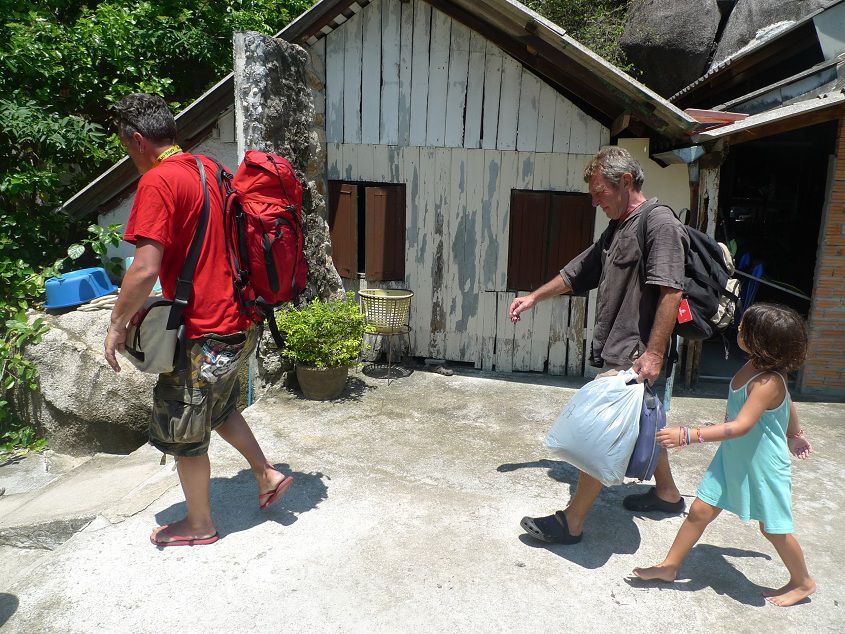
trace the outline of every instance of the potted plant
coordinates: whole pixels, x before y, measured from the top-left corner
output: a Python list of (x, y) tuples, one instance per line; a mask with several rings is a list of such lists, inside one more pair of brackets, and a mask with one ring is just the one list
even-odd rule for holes
[(298, 381), (303, 392), (308, 399), (327, 400), (337, 397), (345, 388), (349, 367), (356, 363), (362, 348), (365, 323), (353, 293), (347, 293), (344, 300), (324, 301), (316, 299), (302, 308), (285, 308), (277, 314), (276, 321), (285, 342), (281, 354), (294, 361)]

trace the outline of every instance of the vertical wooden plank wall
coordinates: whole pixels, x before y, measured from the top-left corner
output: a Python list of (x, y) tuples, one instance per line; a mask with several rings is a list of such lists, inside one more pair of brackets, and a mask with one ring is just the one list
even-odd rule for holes
[(423, 1), (374, 0), (314, 45), (325, 48), (327, 178), (406, 184), (406, 285), (416, 291), (412, 306), (412, 344), (413, 354), (474, 363), (476, 367), (504, 371), (548, 371), (556, 375), (583, 373), (587, 299), (562, 297), (542, 304), (514, 326), (507, 317), (507, 308), (516, 294), (506, 286), (511, 189), (586, 192), (580, 173), (587, 160), (609, 137), (609, 131), (492, 43)]

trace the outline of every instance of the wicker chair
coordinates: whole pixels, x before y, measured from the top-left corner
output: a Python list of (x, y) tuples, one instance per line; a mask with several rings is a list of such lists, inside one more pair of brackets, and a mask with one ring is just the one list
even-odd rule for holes
[(407, 289), (364, 289), (359, 291), (362, 309), (367, 327), (366, 332), (382, 339), (387, 338), (388, 344), (388, 360), (387, 377), (389, 385), (391, 376), (393, 345), (393, 339), (398, 336), (406, 336), (408, 343), (408, 347), (410, 351), (410, 331), (409, 320), (411, 299), (415, 293)]

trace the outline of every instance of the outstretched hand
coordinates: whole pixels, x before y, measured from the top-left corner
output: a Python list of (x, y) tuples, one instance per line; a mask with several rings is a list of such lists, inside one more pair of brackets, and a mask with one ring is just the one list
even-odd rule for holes
[(681, 435), (682, 431), (680, 427), (665, 427), (656, 433), (656, 440), (659, 445), (666, 449), (677, 447), (681, 445)]
[(515, 298), (511, 304), (509, 310), (509, 317), (514, 324), (520, 320), (520, 313), (531, 308), (535, 305), (536, 301), (532, 295), (523, 296)]
[(806, 438), (803, 431), (801, 431), (795, 436), (787, 438), (787, 442), (790, 452), (801, 460), (808, 458), (812, 453), (812, 445)]

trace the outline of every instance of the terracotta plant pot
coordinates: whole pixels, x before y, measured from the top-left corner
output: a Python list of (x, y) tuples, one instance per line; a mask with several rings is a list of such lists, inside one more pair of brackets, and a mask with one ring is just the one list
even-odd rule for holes
[(309, 367), (296, 364), (296, 376), (303, 394), (308, 398), (314, 400), (330, 400), (339, 396), (343, 391), (346, 385), (349, 370), (347, 366), (324, 368)]

